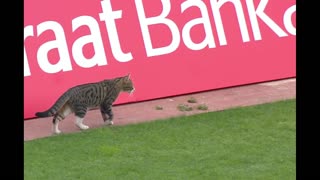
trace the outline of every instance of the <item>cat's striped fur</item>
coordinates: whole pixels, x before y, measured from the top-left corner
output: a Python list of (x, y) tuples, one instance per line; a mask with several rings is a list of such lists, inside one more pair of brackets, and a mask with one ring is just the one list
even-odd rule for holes
[(53, 116), (53, 131), (57, 134), (61, 133), (58, 126), (59, 122), (65, 118), (68, 114), (74, 113), (76, 117), (76, 120), (75, 124), (81, 129), (88, 129), (89, 127), (83, 124), (83, 120), (88, 110), (88, 109), (95, 108), (99, 107), (103, 119), (105, 123), (110, 125), (113, 124), (113, 119), (112, 104), (117, 98), (120, 92), (127, 92), (131, 93), (135, 90), (129, 74), (128, 76), (113, 78), (115, 79), (109, 79), (98, 82), (79, 85), (68, 89), (65, 93), (61, 95), (51, 108), (46, 111), (42, 112), (37, 112), (35, 115), (38, 117), (48, 117)]

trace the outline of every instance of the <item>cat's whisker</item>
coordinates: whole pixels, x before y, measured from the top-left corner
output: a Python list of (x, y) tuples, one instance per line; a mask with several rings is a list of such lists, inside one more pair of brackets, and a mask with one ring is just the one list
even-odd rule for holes
[(135, 91), (135, 88), (134, 88), (130, 91), (129, 96), (132, 96), (134, 91)]

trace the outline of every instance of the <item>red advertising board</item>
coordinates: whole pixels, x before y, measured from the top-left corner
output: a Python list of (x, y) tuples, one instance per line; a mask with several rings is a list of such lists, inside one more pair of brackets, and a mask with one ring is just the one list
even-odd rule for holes
[(57, 0), (53, 1), (43, 0), (24, 0), (24, 119), (33, 118), (35, 112), (45, 110), (50, 107), (63, 92), (75, 85), (131, 74), (136, 90), (132, 96), (122, 93), (115, 103), (127, 103), (208, 90), (252, 83), (292, 77), (296, 76), (296, 4), (294, 0), (172, 0), (72, 0)]

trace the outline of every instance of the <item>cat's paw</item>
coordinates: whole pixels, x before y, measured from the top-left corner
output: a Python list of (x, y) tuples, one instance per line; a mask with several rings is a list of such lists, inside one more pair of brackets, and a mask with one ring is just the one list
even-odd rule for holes
[(85, 125), (82, 125), (81, 128), (83, 130), (89, 129), (89, 126)]
[(57, 126), (53, 126), (52, 129), (53, 134), (61, 134), (61, 130), (59, 130), (59, 129)]
[(90, 129), (89, 128), (89, 126), (82, 124), (77, 124), (78, 127), (82, 130)]
[(113, 125), (113, 121), (112, 120), (108, 120), (104, 123), (107, 125)]
[(55, 131), (54, 129), (54, 134), (61, 134), (61, 130), (57, 129)]

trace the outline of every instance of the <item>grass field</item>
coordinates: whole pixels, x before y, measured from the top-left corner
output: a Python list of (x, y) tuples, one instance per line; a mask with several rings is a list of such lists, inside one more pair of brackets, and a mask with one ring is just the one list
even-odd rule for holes
[(24, 176), (25, 180), (50, 179), (68, 180), (75, 179), (102, 180), (115, 179), (184, 179), (211, 179), (262, 180), (281, 180), (296, 179), (296, 99), (272, 103), (214, 112), (132, 125), (108, 127), (87, 130), (79, 133), (67, 134), (24, 142)]

